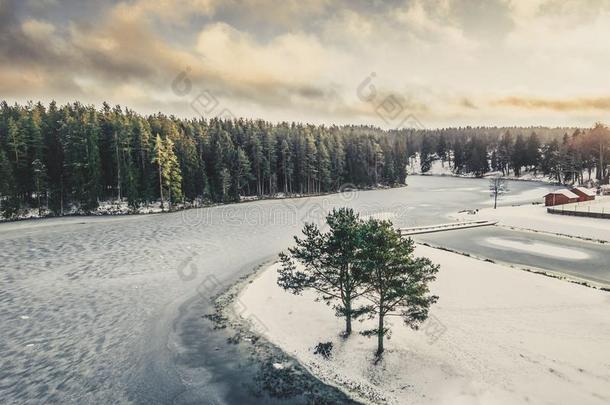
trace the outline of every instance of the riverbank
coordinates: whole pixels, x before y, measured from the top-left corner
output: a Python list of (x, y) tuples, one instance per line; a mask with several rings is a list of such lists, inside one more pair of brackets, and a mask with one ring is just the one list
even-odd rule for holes
[[(496, 209), (490, 208), (484, 208), (474, 212), (463, 212), (450, 215), (454, 220), (464, 221), (481, 220), (498, 222), (499, 226), (515, 229), (552, 234), (558, 236), (568, 237), (604, 243), (610, 243), (610, 221), (602, 219), (568, 216), (554, 215), (547, 212), (546, 207), (542, 204), (527, 204), (516, 206), (500, 206)], [(598, 202), (605, 200), (610, 201), (610, 197), (598, 197)]]
[[(310, 292), (298, 297), (284, 291), (276, 285), (276, 265), (269, 267), (241, 292), (238, 299), (266, 326), (265, 337), (301, 362), (309, 370), (326, 382), (337, 385), (371, 402), (384, 403), (430, 404), (453, 403), (490, 403), (508, 404), (529, 401), (535, 403), (606, 403), (610, 398), (610, 371), (602, 355), (610, 344), (610, 293), (526, 272), (516, 271), (507, 267), (424, 246), (418, 246), (415, 254), (428, 257), (442, 266), (438, 278), (431, 286), (432, 292), (440, 296), (439, 302), (432, 308), (430, 320), (418, 332), (407, 329), (397, 320), (393, 320), (393, 336), (387, 343), (387, 352), (379, 365), (373, 365), (375, 341), (355, 334), (346, 340), (339, 337), (344, 323), (325, 304), (314, 301)], [(328, 360), (312, 353), (315, 344), (328, 341), (333, 343), (332, 357)], [(364, 330), (368, 321), (357, 325), (357, 329)]]
[[(207, 297), (196, 297), (184, 312), (180, 320), (176, 320), (182, 335), (188, 331), (194, 349), (188, 350), (181, 349), (180, 357), (188, 361), (194, 356), (209, 369), (214, 369), (214, 373), (217, 377), (221, 376), (228, 381), (240, 381), (239, 387), (234, 388), (223, 398), (231, 403), (272, 404), (354, 404), (358, 403), (336, 387), (326, 384), (315, 377), (292, 356), (283, 351), (264, 337), (266, 326), (239, 297), (239, 293), (271, 264), (267, 263), (259, 266), (211, 299), (213, 309), (201, 317), (203, 306), (195, 301), (207, 301)], [(191, 386), (188, 393), (182, 395), (192, 403), (195, 398), (199, 403), (211, 399), (205, 396), (205, 390), (198, 390)], [(189, 378), (195, 384), (201, 384), (206, 380), (190, 373)]]
[(291, 194), (277, 193), (273, 195), (253, 196), (242, 196), (239, 201), (234, 201), (222, 203), (216, 203), (208, 201), (200, 200), (189, 203), (175, 203), (170, 211), (165, 203), (165, 209), (162, 209), (160, 201), (145, 204), (136, 208), (130, 207), (127, 201), (105, 201), (101, 202), (96, 210), (89, 212), (84, 212), (73, 206), (63, 214), (57, 215), (50, 213), (47, 209), (43, 209), (43, 214), (40, 215), (37, 208), (30, 208), (22, 209), (20, 213), (15, 217), (7, 218), (0, 217), (0, 223), (56, 218), (75, 217), (92, 217), (115, 216), (131, 216), (155, 214), (163, 214), (201, 208), (206, 208), (271, 200), (291, 200), (334, 195), (341, 195), (348, 202), (354, 198), (355, 193), (367, 191), (393, 189), (407, 187), (407, 184), (391, 186), (379, 185), (374, 187), (358, 188), (352, 185), (344, 185), (337, 191), (323, 193), (299, 194)]

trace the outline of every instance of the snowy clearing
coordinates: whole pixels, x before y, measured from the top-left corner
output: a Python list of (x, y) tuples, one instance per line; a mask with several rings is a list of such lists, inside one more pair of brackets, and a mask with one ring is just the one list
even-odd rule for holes
[[(339, 337), (343, 324), (342, 320), (333, 316), (333, 311), (322, 303), (314, 302), (310, 293), (295, 297), (276, 286), (276, 264), (263, 272), (241, 292), (240, 300), (267, 328), (266, 336), (324, 380), (351, 390), (373, 402), (416, 404), (468, 404), (477, 403), (510, 404), (527, 402), (536, 403), (560, 403), (605, 404), (610, 400), (610, 294), (605, 292), (418, 245), (416, 254), (429, 257), (441, 266), (437, 281), (432, 284), (432, 291), (441, 297), (433, 307), (430, 318), (418, 332), (408, 329), (393, 318), (393, 334), (382, 362), (376, 366), (372, 365), (376, 341), (356, 334), (345, 340)], [(316, 343), (333, 341), (332, 359), (328, 360), (312, 353)], [(365, 330), (365, 325), (356, 322), (356, 330)]]
[(555, 210), (559, 211), (566, 210), (564, 211), (585, 212), (599, 213), (606, 214), (610, 214), (610, 197), (606, 196), (598, 196), (595, 200), (591, 201), (582, 202), (560, 205), (553, 207)]
[[(542, 205), (524, 205), (513, 207), (498, 207), (497, 209), (489, 208), (479, 210), (477, 214), (460, 213), (452, 215), (453, 218), (460, 220), (481, 220), (498, 221), (500, 225), (533, 230), (590, 239), (610, 241), (610, 221), (603, 219), (567, 216), (552, 214), (547, 213), (546, 208)], [(600, 204), (606, 204), (610, 203), (610, 197), (599, 197), (596, 201)]]
[[(503, 196), (499, 199), (498, 203), (502, 205), (509, 204), (522, 204), (526, 202), (536, 201), (541, 203), (543, 200), (543, 196), (548, 192), (548, 188), (542, 187), (538, 187), (536, 188), (527, 190), (517, 193), (509, 193)], [(493, 206), (493, 199), (489, 196), (489, 192), (487, 192), (488, 196), (484, 201), (485, 204), (489, 206)]]
[[(417, 153), (415, 157), (410, 159), (410, 163), (407, 167), (407, 173), (410, 175), (426, 175), (443, 176), (464, 177), (468, 178), (475, 177), (472, 173), (463, 174), (455, 174), (448, 162), (443, 162), (438, 158), (431, 163), (430, 170), (425, 173), (421, 173), (421, 166), (419, 154)], [(524, 170), (520, 177), (510, 173), (502, 178), (513, 180), (542, 182), (547, 183), (556, 183), (556, 180), (542, 174)], [(491, 171), (484, 174), (484, 177), (488, 177), (500, 175), (503, 173), (495, 171)]]

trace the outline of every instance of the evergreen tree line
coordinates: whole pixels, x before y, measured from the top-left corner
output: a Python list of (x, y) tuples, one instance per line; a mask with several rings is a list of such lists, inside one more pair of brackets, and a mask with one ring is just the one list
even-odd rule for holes
[(0, 105), (0, 208), (4, 217), (13, 217), (26, 208), (38, 208), (41, 214), (62, 215), (75, 206), (80, 212), (90, 212), (96, 209), (101, 201), (115, 200), (126, 201), (134, 208), (156, 201), (171, 209), (174, 204), (197, 201), (223, 202), (239, 201), (240, 196), (261, 196), (278, 194), (310, 194), (336, 191), (344, 184), (352, 184), (357, 187), (384, 185), (390, 186), (405, 183), (407, 156), (405, 138), (369, 127), (343, 126), (319, 126), (290, 123), (272, 124), (262, 120), (181, 119), (161, 114), (143, 116), (119, 106), (111, 107), (105, 102), (101, 109), (77, 103), (59, 106), (53, 101), (48, 107), (41, 104), (11, 105), (3, 101)]
[(421, 171), (425, 173), (430, 170), (433, 161), (438, 160), (449, 165), (455, 174), (473, 174), (478, 177), (490, 171), (499, 171), (505, 176), (511, 174), (520, 176), (524, 170), (546, 175), (561, 183), (585, 183), (590, 181), (599, 184), (607, 184), (609, 179), (610, 147), (610, 130), (602, 124), (596, 124), (592, 129), (586, 130), (577, 129), (569, 133), (539, 135), (535, 130), (525, 135), (523, 130), (507, 129), (501, 135), (497, 132), (473, 131), (466, 132), (455, 130), (426, 131), (418, 133), (407, 143), (410, 150), (415, 149), (419, 151)]
[(524, 168), (551, 176), (560, 182), (585, 182), (594, 173), (598, 183), (607, 183), (610, 158), (610, 138), (608, 129), (600, 124), (589, 130), (565, 128), (451, 128), (439, 130), (414, 130), (388, 131), (366, 126), (319, 126), (286, 122), (274, 124), (261, 120), (180, 119), (162, 114), (143, 116), (125, 108), (104, 103), (101, 109), (77, 103), (59, 106), (53, 101), (48, 107), (41, 104), (11, 105), (1, 102), (0, 110), (0, 214), (11, 218), (25, 208), (38, 208), (41, 214), (62, 215), (75, 207), (82, 212), (93, 212), (101, 201), (127, 201), (133, 209), (159, 200), (170, 210), (174, 204), (197, 201), (224, 202), (238, 201), (242, 196), (267, 196), (277, 194), (307, 194), (337, 191), (344, 184), (365, 187), (380, 185), (392, 186), (404, 183), (408, 162), (419, 152), (422, 172), (428, 171), (433, 161), (439, 159), (456, 173), (470, 173), (479, 176), (490, 170), (519, 175)]

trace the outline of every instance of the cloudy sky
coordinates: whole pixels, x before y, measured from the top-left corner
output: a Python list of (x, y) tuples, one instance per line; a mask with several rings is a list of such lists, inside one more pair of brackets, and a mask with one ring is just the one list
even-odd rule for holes
[(76, 0), (0, 0), (0, 98), (11, 102), (33, 100), (66, 102), (75, 100), (98, 105), (103, 101), (124, 105), (142, 113), (165, 112), (183, 117), (220, 115), (321, 123), (365, 123), (389, 128), (415, 122), (428, 128), (465, 125), (511, 125), (590, 126), (596, 121), (610, 121), (610, 0), (310, 0), (168, 0), (98, 1)]

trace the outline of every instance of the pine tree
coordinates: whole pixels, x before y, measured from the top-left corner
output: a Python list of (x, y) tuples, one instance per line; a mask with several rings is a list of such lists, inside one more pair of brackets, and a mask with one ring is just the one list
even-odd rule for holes
[(100, 160), (100, 156), (98, 147), (98, 143), (100, 132), (99, 124), (94, 110), (91, 107), (84, 112), (85, 136), (86, 140), (84, 144), (85, 154), (85, 169), (83, 173), (84, 187), (85, 192), (81, 201), (81, 205), (87, 213), (95, 210), (98, 206), (99, 202), (101, 173)]
[(220, 173), (219, 179), (220, 177), (221, 197), (221, 201), (225, 202), (228, 201), (228, 198), (231, 181), (231, 176), (229, 171), (227, 168), (223, 168)]
[(511, 155), (511, 164), (513, 168), (515, 176), (520, 176), (522, 168), (526, 162), (527, 153), (525, 140), (520, 133), (516, 138)]
[(17, 201), (24, 202), (28, 187), (26, 186), (29, 182), (27, 170), (28, 163), (27, 160), (27, 145), (25, 132), (22, 126), (25, 120), (21, 118), (16, 122), (13, 118), (9, 118), (8, 123), (8, 146), (10, 149), (10, 155), (12, 158), (12, 162), (16, 197)]
[(16, 122), (13, 118), (9, 118), (8, 123), (8, 145), (10, 148), (13, 159), (14, 165), (19, 166), (21, 161), (25, 158), (26, 150), (26, 142), (24, 138), (23, 133), (20, 129)]
[(475, 176), (480, 177), (484, 175), (489, 170), (489, 166), (487, 154), (486, 144), (478, 137), (472, 137), (467, 145), (466, 149), (469, 151), (469, 156), (466, 162), (466, 167), (468, 172), (473, 173)]
[(525, 157), (524, 159), (525, 165), (536, 170), (539, 164), (540, 158), (540, 149), (541, 145), (538, 137), (535, 132), (532, 132), (528, 138), (526, 143), (525, 152)]
[(182, 188), (182, 176), (179, 163), (174, 148), (174, 143), (170, 138), (166, 138), (164, 145), (164, 153), (166, 160), (164, 164), (163, 176), (166, 187), (168, 191), (168, 201), (170, 205), (170, 211), (176, 201), (180, 201), (183, 197)]
[[(76, 102), (74, 105), (63, 110), (65, 118), (60, 129), (62, 144), (65, 154), (65, 169), (69, 174), (61, 184), (61, 194), (66, 193), (71, 201), (77, 202), (83, 212), (90, 212), (96, 209), (98, 205), (99, 192), (101, 184), (99, 146), (99, 127), (94, 110), (85, 108)], [(61, 205), (63, 211), (63, 201)]]
[(257, 132), (252, 137), (250, 143), (250, 159), (256, 181), (256, 185), (257, 195), (261, 196), (263, 193), (263, 150), (261, 141)]
[(442, 132), (439, 137), (439, 138), (436, 149), (436, 153), (439, 159), (441, 159), (442, 166), (444, 167), (444, 164), (447, 158), (447, 143), (445, 137), (445, 136)]
[(323, 142), (320, 142), (318, 148), (318, 165), (317, 169), (318, 175), (318, 179), (317, 179), (319, 187), (318, 192), (327, 191), (331, 188), (331, 165), (329, 153), (327, 148)]
[(329, 140), (329, 152), (331, 160), (330, 164), (331, 178), (331, 183), (336, 185), (340, 185), (345, 183), (344, 179), (345, 171), (345, 158), (346, 160), (345, 152), (344, 143), (341, 137), (334, 131)]
[(263, 134), (262, 144), (263, 150), (263, 169), (262, 173), (267, 185), (267, 191), (268, 195), (273, 195), (275, 192), (275, 182), (277, 181), (275, 173), (276, 158), (275, 141), (274, 133), (262, 123), (259, 124), (262, 126)]
[(281, 152), (281, 168), (283, 180), (284, 192), (286, 194), (292, 191), (291, 184), (290, 180), (291, 180), (294, 171), (292, 163), (292, 156), (291, 152), (290, 147), (286, 139), (282, 139), (280, 150)]
[(155, 143), (152, 161), (153, 164), (154, 162), (157, 166), (158, 174), (158, 183), (161, 205), (161, 210), (164, 211), (164, 195), (163, 191), (164, 187), (164, 176), (163, 174), (164, 170), (164, 166), (166, 159), (165, 155), (164, 144), (159, 134), (157, 134), (155, 139)]
[(47, 172), (45, 166), (40, 159), (35, 159), (32, 163), (33, 170), (34, 174), (34, 178), (36, 189), (36, 194), (38, 213), (39, 216), (43, 216), (42, 215), (41, 195), (44, 189), (46, 198), (46, 186)]
[(433, 157), (432, 155), (433, 151), (431, 142), (430, 138), (425, 134), (422, 138), (422, 142), (420, 152), (420, 168), (422, 173), (426, 173), (430, 170), (433, 161)]
[(313, 137), (308, 133), (305, 138), (305, 159), (304, 163), (306, 179), (306, 184), (305, 193), (315, 193), (315, 182), (317, 178), (317, 155), (318, 151)]
[(511, 133), (507, 130), (502, 137), (499, 145), (497, 153), (498, 163), (504, 176), (508, 175), (509, 169), (511, 162), (513, 154), (513, 142)]
[[(363, 314), (365, 307), (355, 307), (355, 301), (367, 291), (362, 288), (363, 280), (356, 262), (357, 251), (362, 244), (360, 230), (361, 222), (352, 209), (342, 208), (333, 211), (325, 218), (330, 230), (323, 234), (315, 224), (306, 224), (303, 230), (304, 239), (295, 237), (296, 245), (280, 255), (282, 266), (279, 270), (278, 285), (295, 294), (300, 294), (307, 289), (314, 290), (327, 305), (333, 305), (336, 316), (345, 318), (345, 336), (351, 335), (352, 329), (352, 320)], [(301, 264), (303, 268), (297, 267), (295, 260)]]
[(454, 173), (458, 174), (462, 173), (463, 170), (466, 163), (465, 153), (464, 146), (463, 142), (461, 138), (456, 138), (453, 143), (453, 169)]
[(426, 258), (417, 258), (413, 256), (414, 248), (414, 243), (412, 239), (402, 239), (399, 231), (395, 230), (390, 222), (371, 219), (364, 224), (362, 241), (363, 246), (359, 253), (359, 258), (363, 271), (359, 274), (365, 282), (366, 290), (365, 296), (371, 304), (367, 309), (370, 317), (377, 317), (377, 327), (360, 333), (366, 336), (377, 336), (377, 349), (376, 354), (379, 358), (384, 351), (384, 337), (390, 334), (390, 328), (384, 323), (387, 316), (398, 316), (411, 328), (416, 329), (427, 319), (430, 306), (437, 301), (439, 297), (429, 294), (429, 283), (435, 280), (435, 275), (438, 271), (439, 267)]
[(385, 164), (385, 159), (384, 154), (382, 149), (376, 141), (373, 145), (373, 152), (374, 160), (373, 158), (374, 181), (374, 185), (380, 184), (381, 176), (382, 171)]
[(393, 155), (392, 159), (394, 162), (397, 184), (403, 184), (406, 182), (407, 170), (407, 166), (410, 152), (407, 148), (407, 141), (402, 137), (397, 137), (394, 142), (393, 150), (392, 151)]
[(253, 179), (250, 162), (246, 154), (242, 148), (238, 147), (235, 153), (234, 164), (234, 170), (233, 177), (235, 186), (234, 188), (235, 192), (234, 199), (235, 201), (239, 201), (242, 191), (247, 185), (249, 181)]
[(19, 203), (16, 194), (14, 179), (11, 164), (9, 159), (4, 151), (0, 149), (0, 214), (5, 218), (11, 218), (19, 211)]
[(180, 168), (174, 149), (174, 144), (172, 140), (167, 137), (164, 141), (157, 133), (155, 143), (153, 163), (157, 164), (159, 183), (159, 190), (161, 201), (161, 209), (164, 210), (164, 196), (167, 195), (168, 207), (170, 211), (174, 203), (182, 199), (182, 178)]

